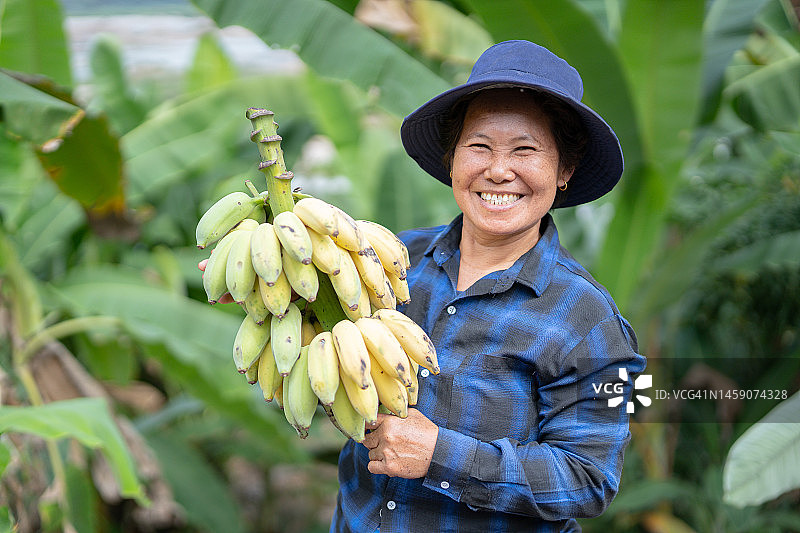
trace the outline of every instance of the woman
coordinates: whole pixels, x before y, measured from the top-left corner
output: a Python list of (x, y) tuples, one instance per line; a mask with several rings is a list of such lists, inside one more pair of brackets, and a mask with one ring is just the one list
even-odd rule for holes
[[(424, 328), (436, 345), (441, 374), (420, 373), (420, 400), (406, 419), (381, 414), (362, 444), (349, 441), (340, 454), (338, 505), (330, 531), (430, 532), (457, 531), (579, 531), (575, 518), (600, 515), (618, 491), (624, 450), (630, 437), (625, 406), (595, 392), (602, 383), (619, 382), (620, 368), (631, 374), (643, 371), (646, 360), (637, 353), (636, 337), (608, 294), (561, 246), (549, 209), (581, 204), (602, 196), (616, 184), (622, 172), (622, 153), (614, 132), (598, 115), (580, 102), (583, 81), (574, 69), (546, 49), (526, 41), (509, 41), (492, 46), (478, 59), (467, 82), (430, 100), (405, 119), (400, 132), (406, 151), (430, 175), (451, 186), (461, 214), (447, 226), (414, 230), (400, 234), (411, 254), (411, 303), (400, 309)], [(625, 383), (625, 395), (630, 397), (630, 381)]]

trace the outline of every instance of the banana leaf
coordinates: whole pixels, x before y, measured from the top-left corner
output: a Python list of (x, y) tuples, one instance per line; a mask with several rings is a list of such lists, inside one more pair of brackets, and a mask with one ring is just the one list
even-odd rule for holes
[(236, 80), (213, 90), (180, 97), (153, 110), (147, 120), (121, 138), (128, 179), (128, 194), (131, 202), (137, 204), (146, 200), (153, 201), (163, 194), (165, 190), (220, 162), (230, 165), (233, 151), (240, 146), (251, 147), (252, 157), (240, 161), (241, 167), (231, 167), (226, 175), (218, 176), (216, 180), (248, 170), (257, 176), (258, 151), (249, 140), (251, 125), (244, 115), (248, 107), (265, 107), (275, 109), (279, 114), (279, 121), (306, 113), (307, 99), (303, 83), (296, 78), (271, 76)]
[(725, 96), (731, 99), (733, 107), (740, 118), (758, 130), (769, 130), (800, 131), (800, 91), (798, 91), (798, 82), (800, 78), (800, 51), (776, 62), (755, 70), (750, 74), (731, 83), (725, 90)]
[(119, 317), (127, 332), (164, 366), (167, 378), (172, 376), (190, 393), (227, 417), (236, 420), (254, 434), (280, 443), (285, 460), (296, 460), (304, 454), (294, 444), (293, 435), (279, 411), (271, 406), (264, 405), (263, 396), (236, 372), (231, 358), (233, 339), (244, 315), (239, 316), (214, 309), (209, 306), (145, 283), (137, 272), (109, 266), (77, 268), (71, 270), (68, 276), (51, 286), (54, 300), (76, 315), (95, 314)]
[(50, 403), (45, 405), (24, 407), (8, 406), (0, 407), (0, 433), (17, 432), (34, 434), (47, 439), (75, 438), (85, 446), (98, 449), (106, 455), (120, 485), (121, 494), (146, 504), (147, 499), (137, 477), (133, 460), (117, 427), (112, 419), (105, 401), (97, 398), (79, 398)]
[(64, 19), (60, 0), (3, 0), (0, 4), (0, 67), (48, 77), (60, 85), (68, 87), (72, 85), (68, 49), (63, 28)]
[(51, 139), (59, 137), (66, 125), (78, 119), (84, 112), (73, 103), (53, 95), (41, 86), (48, 81), (41, 78), (29, 78), (31, 84), (21, 80), (22, 74), (0, 70), (0, 118), (8, 131), (33, 144), (40, 145)]
[(721, 100), (725, 70), (736, 52), (742, 48), (753, 31), (757, 15), (770, 0), (715, 0), (709, 7), (705, 20), (703, 35), (703, 73), (701, 103), (699, 118), (701, 123), (710, 123), (714, 118)]
[(134, 96), (130, 82), (125, 71), (121, 55), (121, 47), (115, 39), (106, 35), (101, 35), (93, 44), (90, 54), (91, 82), (93, 98), (87, 108), (92, 112), (102, 112), (107, 115), (115, 133), (121, 135), (131, 130), (145, 119), (147, 110)]
[(640, 168), (629, 166), (615, 192), (615, 214), (609, 226), (604, 246), (592, 271), (596, 278), (608, 288), (623, 312), (631, 302), (635, 289), (650, 266), (654, 250), (661, 245), (666, 209), (679, 182), (679, 173), (687, 148), (697, 109), (697, 95), (700, 86), (703, 4), (692, 0), (671, 1), (631, 0), (626, 5), (619, 41), (619, 51), (631, 89), (640, 126), (645, 165)]
[(739, 507), (750, 505), (758, 505), (773, 499), (787, 491), (800, 487), (800, 393), (796, 393), (779, 404), (762, 419), (753, 425), (740, 437), (733, 444), (726, 459), (723, 474), (724, 499), (726, 503)]
[(432, 96), (448, 88), (448, 83), (391, 41), (360, 23), (347, 13), (328, 2), (321, 0), (296, 0), (290, 3), (279, 0), (243, 0), (236, 2), (221, 0), (192, 0), (195, 5), (210, 16), (221, 27), (239, 25), (251, 30), (269, 45), (292, 49), (308, 66), (321, 75), (348, 80), (365, 92), (377, 93), (377, 103), (392, 113), (404, 116)]
[(200, 36), (197, 43), (193, 60), (191, 65), (185, 76), (185, 92), (189, 93), (202, 90), (207, 90), (229, 82), (238, 77), (236, 68), (212, 33), (208, 32)]

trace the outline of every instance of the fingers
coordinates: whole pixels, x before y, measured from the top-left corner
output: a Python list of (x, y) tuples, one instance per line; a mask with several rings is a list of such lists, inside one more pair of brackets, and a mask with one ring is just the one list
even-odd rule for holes
[(208, 262), (208, 259), (203, 259), (205, 260), (200, 261), (197, 266), (198, 266), (199, 270), (204, 271)]
[(373, 474), (384, 474), (388, 475), (389, 473), (384, 462), (380, 461), (370, 461), (367, 466), (368, 470)]

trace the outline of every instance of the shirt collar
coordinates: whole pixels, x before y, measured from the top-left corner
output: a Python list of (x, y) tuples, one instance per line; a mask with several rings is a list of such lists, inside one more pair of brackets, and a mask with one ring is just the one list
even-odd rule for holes
[[(542, 218), (541, 223), (544, 230), (537, 244), (518, 259), (513, 266), (506, 270), (507, 275), (500, 275), (499, 284), (493, 292), (498, 292), (508, 289), (515, 281), (531, 288), (537, 297), (545, 291), (550, 282), (560, 251), (560, 244), (556, 227), (551, 215), (548, 213)], [(440, 266), (456, 253), (459, 248), (463, 218), (463, 214), (459, 214), (452, 222), (442, 229), (440, 233), (434, 238), (425, 250), (424, 255), (429, 256)]]

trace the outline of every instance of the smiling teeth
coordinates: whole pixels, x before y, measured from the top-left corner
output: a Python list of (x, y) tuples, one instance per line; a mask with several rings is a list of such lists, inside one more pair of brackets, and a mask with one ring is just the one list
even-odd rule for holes
[(520, 198), (520, 195), (514, 194), (502, 194), (502, 195), (486, 193), (481, 193), (480, 196), (484, 201), (493, 205), (498, 205), (498, 206), (511, 204)]

